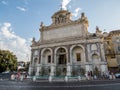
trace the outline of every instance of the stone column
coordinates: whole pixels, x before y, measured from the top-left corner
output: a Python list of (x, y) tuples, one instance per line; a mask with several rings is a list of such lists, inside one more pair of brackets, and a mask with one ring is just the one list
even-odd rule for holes
[(41, 61), (41, 50), (39, 50), (39, 62), (38, 62), (40, 65)]
[(33, 64), (33, 50), (31, 50), (31, 58), (29, 68), (29, 75), (31, 75), (33, 71), (32, 62)]
[(54, 52), (55, 48), (53, 46), (52, 51), (52, 63), (54, 63)]
[(37, 69), (36, 76), (39, 76), (40, 70), (40, 66), (37, 66)]
[(43, 60), (43, 55), (42, 50), (41, 48), (40, 61), (41, 59), (40, 65), (40, 69), (41, 67), (40, 71), (42, 74), (43, 70), (42, 72), (44, 66), (42, 65), (44, 65)]
[(28, 70), (29, 75), (31, 75), (33, 70), (32, 65), (29, 66), (29, 72)]
[(108, 72), (108, 69), (106, 64), (102, 64), (104, 65), (101, 65), (101, 72)]
[(86, 71), (86, 72), (91, 71), (90, 69), (90, 65), (89, 64), (85, 65)]
[(41, 63), (43, 66), (43, 55), (41, 54), (40, 58), (41, 56)]
[(39, 76), (40, 75), (41, 67), (41, 50), (39, 50), (38, 61), (38, 63), (36, 67), (37, 67), (37, 70), (36, 75)]
[(54, 76), (54, 65), (51, 65), (51, 69), (50, 76)]
[[(39, 56), (40, 58), (39, 53), (38, 51), (37, 55), (34, 56), (34, 69), (36, 69), (35, 75), (37, 75), (38, 77), (39, 73), (39, 58), (40, 60)], [(36, 62), (35, 63), (35, 61), (36, 61)]]
[(70, 46), (67, 46), (67, 76), (71, 76), (71, 71), (70, 58)]
[(54, 48), (52, 48), (51, 57), (51, 69), (50, 76), (54, 76), (54, 72), (55, 71), (54, 67), (55, 69), (54, 64)]
[(102, 53), (103, 53), (102, 50), (103, 52), (100, 41), (99, 43), (97, 43), (99, 54), (100, 52), (100, 55), (101, 59), (100, 57), (101, 61), (105, 61), (104, 60)]
[(71, 76), (71, 69), (70, 65), (71, 64), (67, 65), (67, 76)]
[(87, 45), (87, 40), (85, 40), (85, 42), (84, 46), (85, 50), (86, 62), (88, 62), (88, 56)]
[(31, 50), (31, 59), (30, 63), (32, 66), (33, 62), (33, 50)]
[(67, 52), (68, 56), (68, 63), (70, 63), (70, 46), (67, 46), (68, 54)]

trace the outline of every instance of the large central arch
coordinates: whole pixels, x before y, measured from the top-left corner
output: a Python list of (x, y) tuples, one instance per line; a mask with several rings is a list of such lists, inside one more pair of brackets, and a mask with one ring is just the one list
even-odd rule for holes
[(55, 55), (56, 59), (55, 57), (56, 63), (56, 75), (59, 76), (65, 76), (67, 71), (67, 65), (68, 53), (66, 48), (64, 47), (59, 47), (57, 48), (56, 48), (55, 52), (56, 54)]
[(67, 63), (66, 50), (63, 48), (59, 48), (57, 51), (57, 64), (60, 65), (65, 65)]

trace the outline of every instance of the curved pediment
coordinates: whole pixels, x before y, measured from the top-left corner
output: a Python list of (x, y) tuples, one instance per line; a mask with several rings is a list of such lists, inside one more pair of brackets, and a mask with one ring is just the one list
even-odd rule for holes
[(71, 13), (69, 11), (65, 10), (61, 10), (55, 13), (54, 14), (52, 17), (52, 24), (57, 24), (66, 23), (70, 21), (71, 21)]

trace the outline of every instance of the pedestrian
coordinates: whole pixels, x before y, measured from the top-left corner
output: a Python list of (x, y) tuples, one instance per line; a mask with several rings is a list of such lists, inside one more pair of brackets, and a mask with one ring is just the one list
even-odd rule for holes
[(13, 73), (11, 76), (11, 80), (15, 80), (15, 75)]
[(18, 74), (16, 74), (15, 77), (16, 80), (18, 80)]
[(18, 77), (18, 81), (20, 79), (21, 73), (19, 72), (17, 73)]
[(92, 79), (91, 78), (91, 75), (89, 71), (88, 72), (88, 80)]
[(88, 75), (86, 71), (85, 76), (88, 81)]
[(97, 76), (95, 74), (94, 76), (94, 80), (97, 80)]
[(20, 76), (20, 81), (24, 81), (23, 80), (24, 77), (22, 73)]
[(111, 72), (112, 78), (113, 81), (115, 79), (115, 75), (112, 73)]

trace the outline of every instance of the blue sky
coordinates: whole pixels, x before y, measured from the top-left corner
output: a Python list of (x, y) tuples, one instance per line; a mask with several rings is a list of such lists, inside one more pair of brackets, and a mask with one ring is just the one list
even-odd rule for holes
[(34, 37), (38, 40), (40, 38), (39, 27), (40, 26), (40, 22), (43, 21), (45, 25), (47, 25), (51, 24), (51, 16), (60, 9), (61, 4), (71, 12), (73, 15), (72, 19), (74, 20), (79, 18), (81, 12), (85, 12), (85, 14), (88, 18), (89, 22), (89, 32), (95, 32), (95, 27), (98, 26), (103, 32), (104, 30), (108, 32), (112, 30), (116, 30), (120, 29), (120, 0), (0, 0), (0, 48), (4, 49), (8, 49), (12, 51), (17, 55), (19, 60), (26, 60), (28, 59), (27, 54), (30, 56), (30, 46), (29, 48), (31, 38)]

